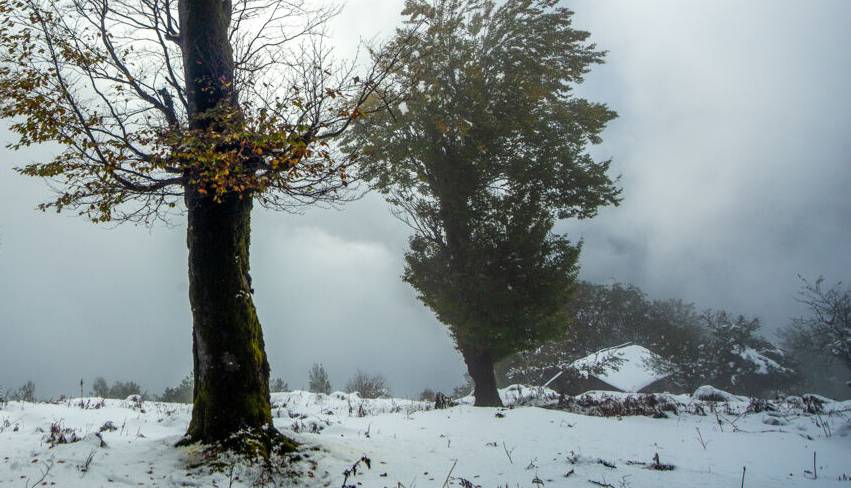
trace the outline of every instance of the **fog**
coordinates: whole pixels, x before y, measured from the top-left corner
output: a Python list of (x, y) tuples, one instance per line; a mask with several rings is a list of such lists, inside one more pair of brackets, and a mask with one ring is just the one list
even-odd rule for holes
[[(593, 40), (609, 53), (606, 65), (596, 67), (578, 93), (609, 104), (621, 115), (604, 134), (605, 142), (591, 151), (599, 158), (611, 158), (624, 190), (622, 206), (603, 210), (597, 218), (581, 222), (561, 222), (557, 229), (585, 242), (580, 262), (583, 280), (631, 282), (658, 298), (676, 297), (708, 307), (763, 317), (768, 334), (802, 311), (795, 299), (799, 273), (811, 278), (823, 274), (829, 282), (851, 279), (851, 205), (847, 194), (851, 183), (851, 99), (846, 88), (851, 85), (851, 4), (843, 1), (653, 2), (583, 0), (571, 3), (578, 26), (591, 31)], [(40, 397), (78, 391), (80, 378), (132, 379), (155, 394), (178, 382), (191, 368), (191, 325), (187, 295), (185, 226), (177, 217), (172, 227), (97, 226), (72, 215), (36, 212), (32, 207), (50, 196), (45, 183), (16, 175), (11, 166), (52, 154), (56, 148), (41, 147), (22, 154), (3, 150), (0, 175), (0, 385), (11, 388), (33, 379)], [(426, 387), (447, 391), (463, 381), (463, 364), (445, 329), (400, 278), (409, 229), (392, 217), (380, 196), (370, 195), (339, 210), (312, 209), (300, 215), (255, 211), (252, 240), (252, 275), (273, 376), (281, 376), (294, 388), (305, 387), (308, 367), (314, 362), (324, 363), (336, 389), (357, 369), (386, 375), (396, 395), (414, 394)], [(400, 19), (401, 1), (350, 0), (330, 31), (344, 54), (361, 38), (389, 34)]]

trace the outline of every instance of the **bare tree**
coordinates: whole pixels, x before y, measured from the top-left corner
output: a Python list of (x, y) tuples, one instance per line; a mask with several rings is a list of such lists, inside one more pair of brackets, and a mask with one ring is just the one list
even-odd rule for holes
[(367, 66), (335, 64), (322, 29), (337, 10), (303, 0), (0, 0), (0, 116), (12, 119), (11, 129), (19, 136), (12, 149), (52, 142), (64, 148), (55, 158), (22, 166), (19, 173), (49, 179), (57, 195), (39, 208), (71, 209), (96, 222), (140, 222), (149, 224), (185, 212), (188, 218), (190, 300), (193, 314), (194, 410), (184, 442), (234, 441), (237, 432), (281, 440), (271, 425), (267, 362), (260, 324), (253, 305), (249, 263), (250, 214), (254, 201), (271, 208), (289, 210), (319, 202), (333, 204), (352, 198), (350, 170), (354, 160), (335, 151), (333, 140), (356, 119), (393, 101), (383, 81), (409, 49), (402, 44), (376, 51)]
[[(824, 277), (819, 277), (813, 284), (801, 277), (802, 285), (798, 300), (807, 307), (808, 314), (792, 320), (791, 324), (781, 333), (787, 345), (821, 355), (827, 365), (837, 360), (845, 365), (851, 371), (851, 289), (844, 288), (841, 282), (829, 288), (824, 287)], [(851, 377), (847, 384), (851, 387)]]
[(373, 399), (388, 396), (390, 392), (390, 388), (385, 377), (381, 374), (371, 375), (359, 370), (349, 379), (344, 390), (348, 393), (357, 393), (363, 398)]

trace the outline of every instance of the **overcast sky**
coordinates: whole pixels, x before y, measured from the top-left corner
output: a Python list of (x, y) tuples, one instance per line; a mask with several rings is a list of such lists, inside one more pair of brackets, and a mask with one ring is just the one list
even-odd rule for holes
[[(583, 240), (582, 277), (593, 282), (632, 282), (656, 298), (677, 297), (708, 307), (761, 316), (770, 332), (801, 311), (794, 299), (799, 284), (795, 275), (824, 276), (830, 281), (851, 280), (851, 136), (851, 50), (851, 3), (844, 1), (616, 1), (582, 0), (568, 4), (576, 11), (576, 21), (609, 54), (607, 64), (595, 69), (579, 93), (610, 105), (620, 113), (593, 154), (614, 160), (614, 171), (622, 176), (624, 203), (587, 222), (561, 222), (558, 229)], [(0, 174), (0, 387), (15, 387), (30, 379), (36, 382), (39, 397), (74, 392), (81, 378), (133, 379), (154, 393), (179, 381), (191, 368), (191, 326), (187, 295), (185, 226), (103, 228), (68, 215), (42, 214), (32, 208), (48, 195), (44, 183), (13, 174), (11, 166), (51, 152), (49, 147), (24, 154), (2, 151)], [(283, 377), (293, 387), (304, 387), (310, 364), (323, 361), (338, 389), (357, 367), (387, 376), (396, 394), (413, 394), (425, 387), (448, 390), (462, 381), (463, 364), (444, 329), (400, 279), (408, 230), (392, 217), (381, 199), (372, 195), (341, 210), (313, 210), (301, 216), (255, 211), (252, 241), (252, 273), (273, 376)], [(389, 33), (399, 20), (400, 0), (351, 0), (333, 26), (334, 39), (344, 47), (360, 38)]]

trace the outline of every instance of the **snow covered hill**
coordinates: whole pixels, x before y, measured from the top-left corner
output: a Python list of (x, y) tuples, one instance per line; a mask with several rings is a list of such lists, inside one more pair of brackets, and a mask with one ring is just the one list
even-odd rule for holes
[[(700, 402), (687, 396), (670, 397), (670, 401), (687, 407), (665, 418), (588, 416), (554, 409), (525, 406), (507, 409), (475, 408), (464, 404), (445, 410), (432, 410), (428, 403), (397, 399), (365, 400), (346, 394), (318, 395), (298, 391), (273, 395), (275, 425), (302, 443), (303, 460), (295, 465), (301, 476), (283, 485), (341, 487), (345, 471), (365, 455), (371, 462), (370, 470), (361, 462), (357, 474), (346, 483), (366, 487), (541, 487), (740, 487), (744, 468), (744, 487), (851, 486), (851, 457), (851, 402), (825, 402), (818, 413), (810, 413), (798, 397), (775, 405), (768, 412), (744, 399), (729, 397), (727, 402)], [(234, 466), (210, 474), (208, 467), (198, 467), (199, 449), (172, 447), (187, 427), (190, 413), (189, 405), (91, 399), (76, 399), (57, 404), (8, 402), (0, 405), (0, 486), (110, 487), (115, 486), (251, 486), (259, 477), (258, 469)], [(529, 400), (538, 389), (503, 390), (506, 401)], [(607, 398), (616, 402), (635, 397), (625, 394), (589, 393), (584, 402)], [(702, 394), (712, 396), (713, 390), (703, 389)]]

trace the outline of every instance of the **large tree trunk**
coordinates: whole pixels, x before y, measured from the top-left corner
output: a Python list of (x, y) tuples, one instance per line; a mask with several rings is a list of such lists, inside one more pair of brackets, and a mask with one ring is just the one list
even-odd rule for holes
[(193, 318), (194, 396), (192, 419), (186, 437), (187, 442), (227, 442), (233, 434), (242, 431), (260, 433), (273, 430), (269, 394), (269, 368), (265, 353), (261, 327), (254, 308), (249, 270), (249, 248), (251, 200), (249, 195), (227, 194), (220, 203), (187, 188), (189, 269), (189, 292)]
[(503, 405), (498, 393), (495, 377), (494, 368), (494, 363), (489, 352), (474, 347), (459, 345), (470, 375), (474, 383), (474, 393), (475, 401), (474, 406), (481, 407), (502, 407)]
[[(265, 353), (261, 327), (253, 303), (249, 267), (250, 218), (252, 198), (250, 193), (227, 192), (217, 201), (213, 199), (214, 190), (198, 177), (204, 168), (192, 168), (186, 172), (185, 199), (188, 212), (187, 244), (189, 249), (189, 290), (193, 319), (194, 392), (192, 419), (183, 442), (222, 443), (229, 449), (243, 450), (248, 447), (255, 454), (269, 455), (273, 449), (293, 446), (272, 425), (269, 391), (269, 368)], [(231, 2), (226, 0), (179, 0), (180, 34), (190, 127), (197, 130), (229, 130), (218, 118), (219, 113), (239, 114), (239, 108), (233, 87), (234, 63), (228, 32), (231, 16)]]

